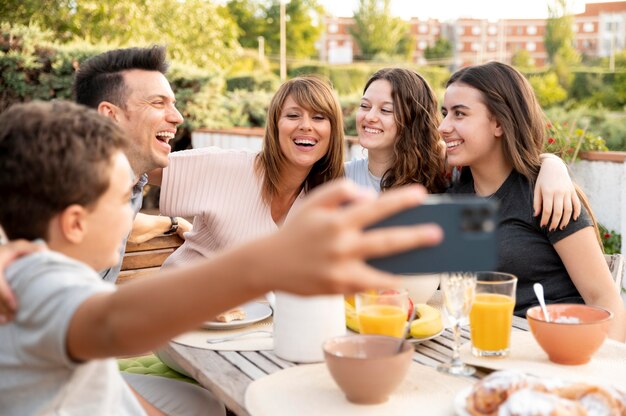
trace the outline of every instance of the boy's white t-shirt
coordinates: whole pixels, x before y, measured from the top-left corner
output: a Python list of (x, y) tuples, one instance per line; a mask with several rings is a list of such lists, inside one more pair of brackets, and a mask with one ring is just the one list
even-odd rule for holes
[(55, 252), (45, 251), (29, 255), (14, 262), (6, 271), (6, 277), (20, 304), (14, 322), (0, 326), (0, 412), (5, 416), (34, 414), (43, 415), (145, 415), (144, 411), (121, 376), (114, 359), (93, 360), (85, 363), (76, 363), (67, 354), (66, 337), (69, 324), (76, 310), (86, 299), (95, 294), (115, 290), (114, 285), (102, 281), (97, 273), (84, 264)]

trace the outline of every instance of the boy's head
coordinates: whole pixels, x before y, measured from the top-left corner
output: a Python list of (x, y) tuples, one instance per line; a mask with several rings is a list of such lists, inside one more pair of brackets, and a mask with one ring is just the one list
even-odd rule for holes
[[(0, 195), (4, 196), (0, 208), (0, 221), (9, 239), (23, 238), (30, 240), (41, 238), (47, 241), (50, 247), (86, 262), (96, 268), (105, 268), (110, 261), (117, 260), (117, 255), (108, 253), (110, 245), (116, 251), (130, 228), (133, 216), (129, 201), (133, 179), (128, 162), (123, 153), (127, 142), (122, 132), (113, 122), (94, 111), (69, 102), (56, 101), (52, 102), (35, 102), (15, 105), (0, 115)], [(89, 249), (94, 259), (86, 258)]]

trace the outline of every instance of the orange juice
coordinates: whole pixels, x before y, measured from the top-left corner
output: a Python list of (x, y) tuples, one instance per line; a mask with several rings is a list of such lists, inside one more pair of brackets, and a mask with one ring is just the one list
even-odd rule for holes
[(470, 328), (472, 345), (480, 350), (487, 351), (498, 351), (505, 350), (509, 348), (513, 311), (515, 303), (513, 298), (505, 295), (488, 293), (478, 293), (475, 297), (470, 314)]
[(358, 314), (360, 333), (367, 334), (376, 334), (400, 337), (403, 335), (406, 323), (407, 315), (405, 310), (398, 306), (378, 304), (380, 305), (370, 305), (362, 307)]

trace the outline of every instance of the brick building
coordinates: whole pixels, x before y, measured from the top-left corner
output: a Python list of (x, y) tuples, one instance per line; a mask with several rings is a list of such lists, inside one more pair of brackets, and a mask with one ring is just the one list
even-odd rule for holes
[[(464, 66), (494, 60), (509, 62), (518, 50), (527, 50), (535, 66), (541, 66), (547, 63), (547, 55), (543, 41), (546, 28), (546, 19), (503, 19), (495, 20), (462, 18), (450, 21), (442, 22), (436, 19), (422, 19), (414, 17), (409, 20), (410, 32), (415, 39), (415, 48), (412, 61), (425, 64), (424, 51), (428, 46), (432, 46), (440, 36), (449, 40), (453, 46), (453, 58), (447, 63), (457, 66)], [(626, 1), (607, 3), (592, 3), (586, 4), (584, 13), (574, 15), (575, 46), (580, 53), (588, 57), (605, 57), (626, 48)], [(328, 17), (326, 21), (326, 30), (319, 43), (320, 59), (332, 63), (350, 63), (359, 54), (358, 47), (350, 35), (349, 28), (354, 22), (352, 18), (340, 17)]]

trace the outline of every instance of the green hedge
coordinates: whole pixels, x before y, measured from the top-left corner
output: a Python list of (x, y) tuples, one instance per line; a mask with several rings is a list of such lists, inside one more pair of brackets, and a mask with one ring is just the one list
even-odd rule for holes
[(605, 70), (590, 68), (592, 69), (574, 71), (574, 75), (572, 84), (570, 88), (570, 97), (574, 100), (581, 104), (593, 107), (600, 107), (615, 110), (623, 110), (626, 105), (626, 69), (622, 69), (615, 72), (608, 72)]
[[(107, 45), (92, 45), (85, 43), (78, 43), (59, 45), (52, 42), (50, 34), (35, 27), (14, 26), (4, 23), (0, 25), (0, 112), (15, 103), (34, 100), (71, 99), (71, 88), (74, 74), (80, 63), (92, 56), (113, 48)], [(177, 106), (186, 119), (176, 138), (189, 137), (192, 129), (200, 127), (218, 128), (235, 126), (257, 126), (263, 124), (267, 105), (271, 95), (262, 93), (226, 92), (226, 82), (223, 75), (207, 71), (191, 65), (183, 65), (172, 62), (168, 76), (177, 97)], [(278, 83), (271, 75), (261, 77), (260, 84), (269, 90), (276, 90)]]
[[(381, 64), (368, 64), (364, 63), (341, 65), (332, 65), (320, 63), (289, 67), (288, 76), (292, 77), (300, 75), (313, 74), (323, 75), (331, 81), (338, 94), (342, 95), (361, 94), (368, 79), (374, 72), (386, 66)], [(442, 92), (446, 81), (450, 77), (450, 73), (447, 69), (439, 67), (404, 66), (414, 70), (423, 76), (438, 93)]]
[(280, 84), (280, 81), (278, 77), (272, 73), (252, 73), (254, 74), (235, 76), (226, 79), (226, 89), (229, 91), (245, 90), (246, 91), (256, 91), (273, 92), (277, 90)]

